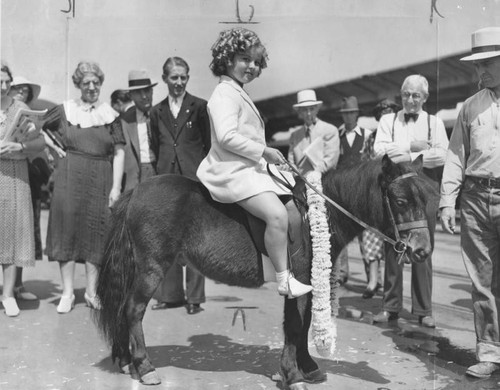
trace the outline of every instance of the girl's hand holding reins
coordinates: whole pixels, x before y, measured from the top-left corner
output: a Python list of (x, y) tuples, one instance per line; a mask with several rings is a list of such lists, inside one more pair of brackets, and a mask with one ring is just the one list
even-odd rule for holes
[(287, 161), (286, 160), (282, 153), (277, 149), (269, 147), (264, 148), (263, 157), (265, 159), (267, 163), (274, 164), (283, 164)]

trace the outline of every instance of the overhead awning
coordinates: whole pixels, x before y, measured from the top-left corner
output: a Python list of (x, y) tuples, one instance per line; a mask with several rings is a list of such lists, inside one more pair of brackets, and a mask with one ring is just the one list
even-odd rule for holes
[[(424, 107), (426, 111), (434, 114), (440, 110), (455, 108), (457, 104), (477, 92), (477, 78), (473, 64), (459, 60), (469, 53), (467, 52), (435, 60), (411, 65), (374, 74), (366, 74), (357, 78), (323, 86), (315, 89), (318, 99), (323, 101), (323, 105), (318, 115), (320, 119), (338, 126), (343, 122), (339, 111), (342, 98), (350, 95), (357, 96), (362, 116), (371, 116), (373, 107), (381, 100), (389, 97), (401, 105), (400, 92), (401, 84), (408, 75), (415, 74), (420, 74), (426, 77), (429, 82), (429, 91), (430, 95)], [(266, 122), (266, 134), (269, 139), (274, 133), (288, 129), (301, 123), (292, 107), (296, 102), (296, 93), (292, 93), (255, 102)]]

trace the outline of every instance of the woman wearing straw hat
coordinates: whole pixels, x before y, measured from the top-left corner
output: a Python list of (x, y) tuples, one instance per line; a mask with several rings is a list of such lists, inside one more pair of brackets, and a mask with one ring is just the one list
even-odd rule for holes
[[(51, 168), (48, 161), (48, 157), (45, 151), (30, 157), (28, 164), (28, 171), (34, 217), (35, 260), (42, 260), (43, 255), (40, 224), (41, 210), (42, 186), (47, 183), (51, 172)], [(30, 108), (32, 103), (38, 99), (41, 89), (40, 85), (36, 84), (21, 76), (14, 76), (9, 95), (14, 99), (23, 102)], [(14, 291), (16, 299), (32, 301), (39, 299), (36, 295), (26, 290), (22, 280), (23, 268), (18, 266)]]

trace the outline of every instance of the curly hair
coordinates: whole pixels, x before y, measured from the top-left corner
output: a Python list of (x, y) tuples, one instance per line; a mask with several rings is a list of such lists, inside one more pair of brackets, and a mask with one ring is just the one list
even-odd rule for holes
[(76, 88), (80, 88), (80, 84), (84, 77), (85, 73), (91, 73), (97, 76), (101, 84), (103, 83), (104, 79), (104, 73), (96, 62), (81, 61), (78, 65), (72, 76), (72, 80)]
[(235, 54), (244, 53), (251, 48), (257, 48), (261, 51), (262, 59), (259, 74), (263, 69), (267, 67), (268, 55), (264, 46), (255, 32), (241, 27), (237, 27), (231, 29), (225, 30), (220, 33), (218, 38), (211, 49), (213, 59), (209, 66), (215, 76), (221, 76), (226, 74), (227, 72), (228, 63), (233, 60)]

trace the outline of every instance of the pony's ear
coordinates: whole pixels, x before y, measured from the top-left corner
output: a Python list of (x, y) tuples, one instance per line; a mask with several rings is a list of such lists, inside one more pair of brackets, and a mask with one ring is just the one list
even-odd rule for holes
[(379, 177), (379, 184), (382, 188), (386, 188), (390, 182), (391, 180), (390, 178), (394, 177), (394, 172), (395, 166), (396, 164), (391, 160), (387, 154), (385, 154), (382, 159), (382, 163), (381, 165), (382, 169), (382, 173)]
[(423, 165), (423, 156), (421, 153), (417, 158), (413, 160), (411, 164), (413, 168), (418, 174), (422, 171)]
[(391, 175), (393, 172), (395, 163), (391, 160), (387, 154), (385, 154), (382, 159), (382, 170), (385, 175)]

